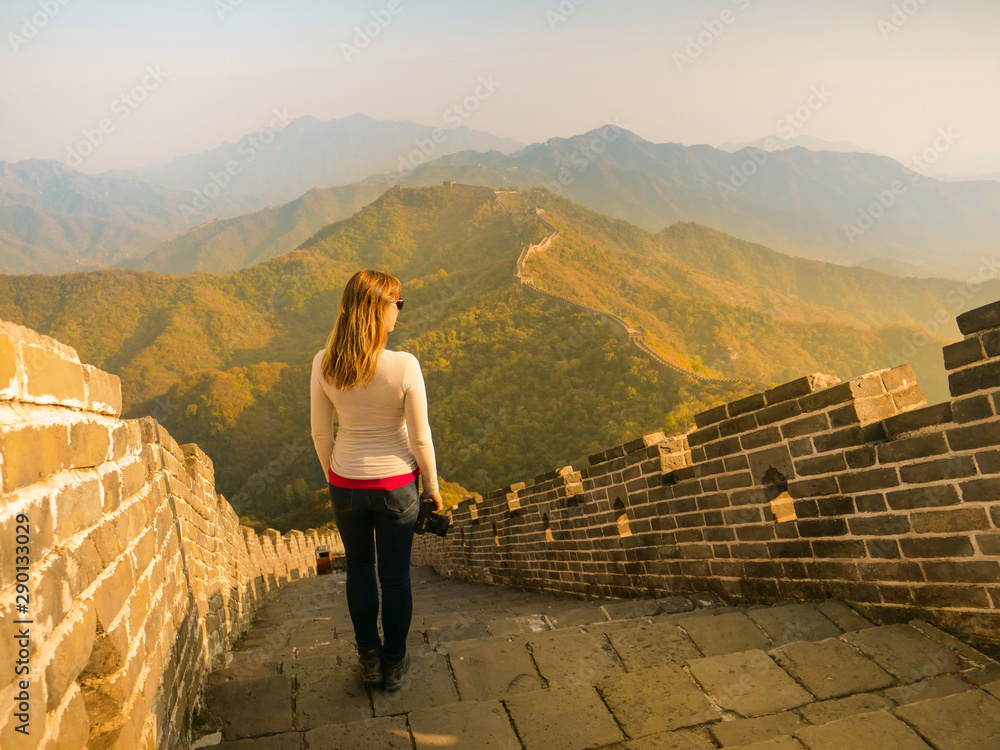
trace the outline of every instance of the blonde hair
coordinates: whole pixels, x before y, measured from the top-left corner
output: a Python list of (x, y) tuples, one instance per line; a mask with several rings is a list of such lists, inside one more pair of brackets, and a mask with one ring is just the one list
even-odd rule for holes
[(338, 390), (350, 390), (366, 386), (374, 377), (380, 354), (387, 342), (385, 307), (388, 303), (395, 303), (401, 293), (401, 282), (389, 274), (369, 269), (365, 269), (355, 273), (347, 283), (341, 298), (337, 320), (328, 340), (322, 363), (322, 373)]

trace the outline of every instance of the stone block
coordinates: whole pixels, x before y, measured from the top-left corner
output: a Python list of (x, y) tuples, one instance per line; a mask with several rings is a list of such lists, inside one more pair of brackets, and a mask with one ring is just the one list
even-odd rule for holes
[(797, 641), (813, 641), (838, 637), (842, 631), (813, 606), (805, 604), (792, 604), (767, 608), (751, 609), (746, 613), (770, 638), (778, 646)]
[(890, 709), (895, 705), (892, 701), (881, 695), (872, 693), (863, 693), (843, 698), (808, 704), (799, 709), (799, 713), (809, 722), (814, 725), (824, 724), (844, 718), (857, 715)]
[(722, 747), (741, 746), (755, 746), (759, 743), (783, 737), (789, 737), (804, 725), (801, 719), (797, 714), (790, 712), (785, 712), (763, 717), (723, 722), (712, 725), (710, 729), (712, 734)]
[(69, 446), (70, 450), (70, 468), (89, 468), (98, 466), (104, 463), (108, 458), (111, 445), (111, 437), (109, 427), (97, 422), (77, 422), (70, 426)]
[(869, 656), (883, 668), (905, 683), (914, 682), (930, 676), (954, 672), (958, 669), (956, 661), (946, 647), (907, 625), (891, 625), (868, 629), (843, 635), (843, 639)]
[(712, 656), (756, 649), (771, 649), (771, 643), (767, 635), (743, 613), (729, 613), (709, 618), (693, 617), (686, 617), (678, 621), (703, 654)]
[(514, 696), (505, 701), (525, 750), (575, 750), (582, 747), (600, 747), (625, 740), (617, 723), (592, 687), (586, 686), (575, 689), (558, 688), (530, 694)]
[(891, 748), (895, 750), (933, 750), (913, 730), (887, 712), (877, 712), (866, 714), (856, 715), (817, 726), (803, 728), (794, 735), (799, 739), (811, 750), (844, 750), (848, 748)]
[(37, 403), (56, 404), (81, 408), (86, 407), (86, 394), (82, 367), (78, 360), (68, 359), (59, 352), (51, 349), (24, 343), (21, 349), (21, 357), (25, 380), (25, 399)]
[(598, 690), (618, 723), (629, 737), (638, 737), (718, 721), (721, 717), (698, 686), (677, 666), (652, 668), (638, 673), (617, 676), (601, 681), (598, 686)]
[(848, 645), (833, 637), (816, 643), (801, 641), (787, 645), (771, 653), (777, 662), (820, 700), (825, 700), (887, 687), (894, 683), (893, 677), (867, 658), (863, 657)]
[(92, 603), (88, 601), (79, 601), (74, 612), (55, 630), (45, 644), (45, 652), (51, 651), (47, 662), (44, 667), (44, 675), (47, 699), (46, 711), (51, 712), (55, 710), (62, 699), (86, 666), (90, 657), (95, 638), (96, 628), (96, 617)]
[(87, 400), (86, 408), (91, 411), (117, 417), (122, 413), (122, 402), (120, 378), (85, 363), (82, 368), (86, 388)]
[(591, 633), (571, 633), (558, 638), (533, 639), (529, 644), (533, 658), (540, 674), (551, 686), (575, 686), (592, 684), (606, 677), (621, 674), (622, 670), (615, 657), (613, 649), (603, 634)]
[[(81, 672), (81, 677), (88, 679), (101, 679), (109, 676), (123, 667), (129, 652), (129, 641), (127, 629), (127, 621), (122, 619), (110, 629), (100, 628), (100, 632), (96, 633), (89, 658)], [(95, 626), (97, 625), (95, 609)]]
[(78, 533), (86, 530), (98, 524), (101, 518), (103, 507), (101, 483), (96, 475), (92, 475), (74, 479), (61, 487), (52, 499), (55, 525), (56, 544), (61, 545)]
[(0, 436), (0, 452), (4, 456), (3, 475), (3, 492), (11, 492), (19, 488), (44, 479), (68, 467), (70, 459), (68, 426), (64, 424), (51, 424), (47, 425), (29, 424), (16, 429), (12, 428)]
[(509, 696), (542, 689), (543, 685), (529, 653), (523, 643), (508, 641), (505, 637), (459, 641), (448, 644), (447, 651), (458, 688), (463, 700), (478, 700), (505, 699)]
[(106, 576), (97, 583), (94, 592), (94, 602), (98, 621), (104, 629), (108, 628), (120, 611), (131, 594), (134, 584), (133, 574), (131, 564), (127, 557), (122, 557), (117, 559), (113, 565), (109, 566)]
[(939, 750), (992, 750), (997, 747), (1000, 736), (1000, 701), (983, 690), (970, 690), (966, 692), (946, 697), (927, 700), (897, 708), (894, 713), (915, 728)]
[(709, 693), (719, 705), (744, 717), (762, 716), (792, 709), (811, 701), (812, 697), (773, 662), (762, 650), (752, 650), (695, 660), (689, 663), (689, 669), (705, 691)]
[(456, 750), (509, 750), (520, 745), (503, 705), (497, 701), (487, 702), (464, 702), (442, 707), (415, 711), (407, 717), (418, 750), (437, 750), (441, 747), (442, 737), (446, 737), (447, 747)]
[(387, 717), (318, 727), (306, 732), (304, 736), (307, 748), (365, 748), (365, 750), (411, 750), (412, 746), (405, 717)]

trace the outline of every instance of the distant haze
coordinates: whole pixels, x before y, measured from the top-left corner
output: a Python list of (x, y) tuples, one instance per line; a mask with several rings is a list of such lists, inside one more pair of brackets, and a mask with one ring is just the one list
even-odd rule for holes
[(905, 161), (932, 148), (941, 128), (959, 136), (934, 155), (926, 173), (973, 174), (1000, 172), (1000, 54), (1000, 4), (992, 0), (843, 0), (831, 3), (753, 0), (567, 0), (472, 3), (455, 0), (298, 0), (178, 0), (168, 3), (115, 0), (8, 0), (0, 6), (0, 160), (67, 159), (71, 149), (90, 138), (77, 168), (90, 173), (160, 163), (217, 146), (267, 126), (276, 110), (328, 120), (360, 112), (382, 120), (408, 120), (433, 127), (459, 125), (526, 143), (585, 132), (613, 119), (649, 141), (723, 145), (785, 134), (849, 143)]

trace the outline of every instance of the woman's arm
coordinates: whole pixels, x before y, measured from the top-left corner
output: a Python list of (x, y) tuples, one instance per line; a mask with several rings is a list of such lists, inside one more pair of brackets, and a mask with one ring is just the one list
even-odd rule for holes
[(439, 494), (435, 454), (429, 422), (425, 385), (419, 363), (415, 357), (407, 365), (403, 381), (404, 391), (404, 414), (411, 451), (423, 476), (423, 488), (426, 493)]
[(324, 476), (329, 476), (330, 464), (334, 442), (333, 429), (334, 406), (321, 385), (322, 352), (314, 358), (311, 375), (310, 392), (311, 433), (316, 452), (324, 471)]

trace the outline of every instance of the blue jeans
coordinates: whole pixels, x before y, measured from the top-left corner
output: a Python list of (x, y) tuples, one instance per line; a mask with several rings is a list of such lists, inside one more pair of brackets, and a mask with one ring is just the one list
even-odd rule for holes
[[(347, 570), (346, 581), (346, 594), (358, 649), (369, 651), (382, 645), (384, 658), (392, 660), (402, 659), (406, 651), (406, 641), (412, 617), (412, 596), (410, 582), (410, 555), (415, 525), (420, 505), (417, 484), (415, 480), (399, 488), (390, 490), (374, 489), (351, 489), (329, 486), (336, 523), (344, 545)], [(377, 627), (379, 610), (378, 584), (382, 593), (382, 628), (385, 641), (381, 643)], [(378, 579), (376, 583), (376, 550)]]

